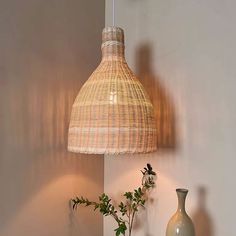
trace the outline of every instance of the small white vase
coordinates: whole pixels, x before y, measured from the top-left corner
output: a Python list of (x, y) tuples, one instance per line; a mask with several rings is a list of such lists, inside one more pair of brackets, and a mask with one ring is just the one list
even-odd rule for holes
[(171, 218), (168, 224), (166, 232), (166, 236), (195, 236), (195, 232), (193, 223), (191, 219), (186, 212), (185, 207), (185, 202), (188, 191), (187, 189), (176, 189), (177, 194), (178, 198), (178, 208), (176, 212)]

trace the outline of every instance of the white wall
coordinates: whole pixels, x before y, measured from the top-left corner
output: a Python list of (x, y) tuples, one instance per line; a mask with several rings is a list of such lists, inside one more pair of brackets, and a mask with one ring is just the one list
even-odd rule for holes
[[(136, 225), (135, 236), (164, 236), (167, 222), (176, 209), (175, 187), (184, 187), (190, 190), (187, 203), (187, 210), (194, 220), (198, 236), (235, 236), (234, 228), (235, 220), (234, 214), (236, 210), (235, 169), (236, 164), (235, 153), (236, 127), (235, 123), (236, 115), (235, 96), (236, 76), (236, 49), (235, 45), (236, 33), (234, 24), (236, 20), (235, 10), (236, 2), (231, 0), (221, 1), (185, 0), (179, 1), (167, 0), (163, 1), (151, 0), (118, 0), (116, 24), (124, 28), (126, 35), (126, 57), (130, 66), (140, 77), (154, 103), (158, 120), (157, 124), (160, 132), (158, 138), (159, 149), (157, 153), (129, 157), (105, 158), (105, 192), (109, 193), (117, 200), (122, 192), (134, 188), (140, 184), (140, 175), (139, 171), (148, 161), (152, 164), (158, 173), (157, 187), (153, 194), (154, 202), (149, 204), (146, 212), (139, 216)], [(110, 218), (106, 218), (104, 224), (104, 236), (112, 235), (114, 224)], [(111, 1), (107, 0), (106, 5), (106, 25), (111, 25)], [(199, 188), (205, 188), (206, 194), (200, 194)]]
[(76, 214), (69, 209), (69, 200), (76, 195), (86, 195), (94, 200), (103, 190), (103, 158), (71, 154), (66, 151), (67, 133), (71, 108), (74, 99), (80, 87), (100, 61), (101, 32), (105, 21), (103, 1), (95, 2), (91, 0), (8, 0), (0, 2), (0, 236), (71, 236), (80, 235), (99, 236), (103, 234), (102, 217), (89, 209), (81, 209)]

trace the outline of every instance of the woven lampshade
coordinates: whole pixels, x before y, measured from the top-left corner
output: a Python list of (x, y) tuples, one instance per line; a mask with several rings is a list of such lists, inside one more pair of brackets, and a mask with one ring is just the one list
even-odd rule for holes
[(128, 66), (125, 60), (124, 51), (124, 33), (122, 29), (117, 27), (108, 27), (103, 30), (102, 39), (103, 37), (102, 48), (102, 61), (98, 67), (82, 87), (73, 105), (70, 123), (68, 141), (68, 150), (73, 152), (97, 154), (112, 154), (135, 153), (144, 153), (156, 150), (156, 128), (154, 118), (154, 110), (149, 98), (142, 85)]

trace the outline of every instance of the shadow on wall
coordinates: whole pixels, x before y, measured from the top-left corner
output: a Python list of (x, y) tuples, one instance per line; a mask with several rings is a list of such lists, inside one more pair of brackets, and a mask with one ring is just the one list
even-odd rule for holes
[(149, 210), (154, 208), (157, 203), (157, 199), (153, 198), (150, 193), (149, 199), (148, 197), (145, 208), (136, 216), (134, 224), (134, 230), (138, 230), (142, 229), (143, 226), (144, 228), (144, 236), (154, 236), (150, 231), (151, 226), (149, 220)]
[(154, 110), (157, 123), (157, 131), (158, 129), (157, 138), (157, 142), (158, 149), (164, 149), (168, 151), (176, 151), (178, 143), (177, 144), (176, 128), (176, 124), (174, 106), (172, 102), (171, 98), (167, 91), (162, 84), (160, 78), (156, 75), (154, 73), (152, 69), (152, 51), (151, 46), (147, 43), (146, 43), (139, 46), (136, 51), (136, 71), (141, 82), (149, 95), (152, 102), (154, 106)]
[[(100, 194), (102, 190), (101, 185), (103, 181), (103, 160), (100, 158), (92, 158), (84, 155), (79, 155), (67, 152), (67, 133), (71, 108), (75, 95), (79, 88), (79, 83), (72, 79), (56, 78), (52, 75), (61, 69), (45, 72), (46, 64), (43, 72), (48, 76), (40, 78), (40, 68), (33, 70), (38, 72), (29, 79), (22, 79), (10, 81), (4, 86), (4, 90), (0, 89), (1, 97), (4, 102), (1, 107), (4, 111), (1, 117), (1, 136), (5, 139), (0, 143), (1, 153), (0, 157), (1, 167), (0, 184), (1, 188), (0, 205), (0, 235), (19, 235), (27, 234), (27, 230), (37, 230), (37, 227), (41, 227), (38, 235), (46, 235), (43, 229), (52, 235), (57, 225), (53, 224), (54, 220), (62, 221), (62, 227), (68, 213), (68, 200), (76, 194), (81, 194), (86, 193), (90, 198), (94, 197), (94, 193)], [(70, 235), (87, 234), (96, 235), (98, 224), (94, 228), (88, 225), (86, 228), (83, 222), (102, 222), (102, 218), (83, 210), (83, 214), (77, 219), (75, 224), (71, 224), (71, 215), (68, 219), (68, 227), (63, 227), (61, 234), (64, 234), (69, 231)], [(87, 185), (91, 186), (94, 192), (88, 191)], [(50, 226), (46, 228), (39, 224), (49, 224)], [(75, 74), (70, 76), (75, 79)], [(53, 213), (60, 212), (56, 215)]]
[[(89, 156), (77, 155), (67, 152), (67, 133), (71, 108), (76, 95), (82, 84), (97, 65), (99, 61), (101, 30), (104, 24), (104, 1), (97, 4), (92, 0), (71, 1), (61, 0), (57, 1), (37, 0), (13, 0), (0, 2), (0, 125), (0, 236), (21, 236), (26, 235), (43, 236), (102, 235), (102, 217), (82, 208), (79, 212), (70, 212), (68, 208), (68, 201), (75, 195), (88, 195), (92, 200), (103, 191), (103, 159)], [(73, 213), (76, 217), (76, 222), (72, 224)]]
[[(178, 138), (176, 130), (176, 126), (175, 109), (172, 99), (167, 90), (164, 86), (159, 76), (155, 74), (152, 65), (152, 50), (151, 46), (148, 42), (138, 46), (136, 50), (135, 57), (135, 61), (136, 73), (142, 84), (146, 90), (151, 100), (153, 105), (157, 124), (157, 147), (159, 151), (175, 153), (178, 148)], [(140, 212), (136, 217), (134, 225), (134, 230), (138, 232), (143, 229), (144, 236), (154, 236), (150, 231), (151, 226), (148, 219), (149, 217), (149, 210), (158, 205), (158, 199), (152, 198), (152, 197), (147, 201), (147, 206), (145, 210)], [(173, 156), (171, 154), (171, 159)], [(142, 158), (142, 155), (139, 157)]]
[(192, 217), (192, 219), (194, 223), (196, 234), (196, 236), (214, 236), (214, 227), (212, 219), (209, 213), (208, 212), (206, 204), (207, 200), (207, 190), (205, 187), (201, 186), (199, 186), (197, 192), (198, 190), (198, 203), (197, 208), (193, 214)]
[(74, 215), (80, 214), (75, 224), (71, 224), (71, 213), (68, 209), (68, 201), (76, 194), (87, 195), (92, 199), (103, 191), (103, 159), (89, 156), (77, 155), (67, 152), (67, 133), (71, 108), (76, 95), (82, 84), (87, 78), (99, 61), (101, 32), (104, 22), (104, 3), (94, 4), (94, 0), (70, 1), (63, 0), (55, 1), (10, 0), (12, 1), (0, 1), (0, 91), (0, 231), (1, 236), (27, 235), (42, 236), (89, 235), (93, 236), (102, 235), (102, 217), (83, 209)]

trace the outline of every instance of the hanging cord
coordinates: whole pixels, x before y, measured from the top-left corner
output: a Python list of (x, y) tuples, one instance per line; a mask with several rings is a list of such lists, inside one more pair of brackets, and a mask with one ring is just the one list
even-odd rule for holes
[(112, 14), (113, 16), (112, 15), (113, 19), (113, 28), (115, 25), (115, 0), (113, 0), (112, 7)]

